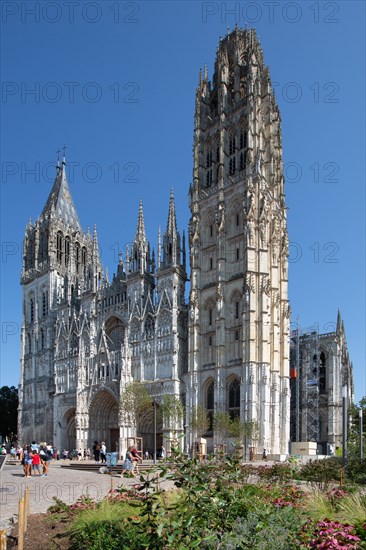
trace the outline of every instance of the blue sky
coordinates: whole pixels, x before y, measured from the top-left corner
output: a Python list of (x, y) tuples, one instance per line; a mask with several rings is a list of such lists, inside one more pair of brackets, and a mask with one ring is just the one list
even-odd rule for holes
[(70, 189), (83, 227), (97, 225), (103, 264), (113, 274), (119, 253), (135, 234), (139, 199), (143, 200), (147, 233), (152, 245), (156, 246), (158, 226), (166, 226), (170, 188), (174, 187), (180, 231), (188, 226), (188, 188), (192, 175), (192, 155), (194, 100), (200, 67), (206, 63), (211, 78), (218, 38), (236, 25), (256, 28), (270, 69), (281, 112), (290, 243), (290, 296), (293, 320), (305, 329), (316, 324), (321, 333), (334, 329), (338, 306), (344, 320), (350, 355), (353, 362), (356, 401), (366, 394), (365, 351), (365, 2), (122, 2), (106, 0), (102, 2), (2, 2), (2, 43), (1, 236), (2, 252), (1, 275), (1, 314), (2, 328), (1, 385), (17, 385), (19, 378), (21, 303), (20, 277), (22, 241), (27, 220), (39, 217), (53, 182), (56, 151), (66, 145)]

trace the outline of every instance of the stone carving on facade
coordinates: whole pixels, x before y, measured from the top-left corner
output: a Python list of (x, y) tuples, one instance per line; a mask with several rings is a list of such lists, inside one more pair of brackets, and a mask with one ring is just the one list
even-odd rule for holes
[(221, 282), (219, 282), (217, 288), (217, 296), (216, 294), (217, 302), (217, 309), (218, 313), (220, 313), (222, 309), (224, 301), (224, 295), (223, 286)]
[(225, 209), (224, 205), (221, 201), (218, 205), (216, 212), (215, 218), (217, 227), (219, 233), (222, 233), (223, 230), (225, 225)]
[(250, 365), (249, 370), (249, 374), (248, 379), (250, 384), (254, 384), (255, 382), (255, 373), (253, 365)]
[(243, 202), (243, 209), (246, 217), (248, 218), (252, 216), (253, 210), (253, 194), (252, 190), (248, 190), (248, 193)]
[(246, 220), (244, 227), (244, 233), (246, 241), (246, 245), (250, 247), (254, 246), (254, 238), (255, 226), (254, 219), (255, 218), (251, 217)]
[(259, 230), (260, 244), (261, 248), (262, 248), (266, 247), (267, 243), (267, 222), (265, 218), (264, 218), (260, 220), (259, 225)]
[(270, 292), (271, 286), (270, 279), (268, 275), (264, 275), (262, 278), (262, 289), (264, 293), (268, 296), (270, 296)]

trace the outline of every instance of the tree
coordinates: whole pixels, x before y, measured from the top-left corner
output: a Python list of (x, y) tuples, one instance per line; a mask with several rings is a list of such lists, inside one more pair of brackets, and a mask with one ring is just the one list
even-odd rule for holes
[(7, 386), (2, 386), (0, 389), (0, 424), (1, 434), (4, 438), (7, 437), (11, 439), (11, 440), (15, 438), (17, 431), (18, 398), (18, 389), (14, 386), (9, 387)]
[(141, 418), (148, 410), (152, 408), (153, 401), (150, 394), (144, 385), (137, 381), (136, 380), (126, 386), (121, 396), (121, 401), (120, 410), (122, 418), (125, 423), (135, 427), (137, 427)]
[(350, 456), (358, 457), (360, 448), (360, 410), (362, 409), (363, 412), (362, 433), (363, 448), (365, 449), (366, 439), (366, 397), (363, 397), (357, 405), (351, 404), (349, 408), (349, 418), (350, 422), (349, 429), (347, 436), (347, 454)]
[(233, 426), (233, 420), (228, 412), (217, 412), (214, 416), (213, 423), (214, 431), (218, 436), (223, 444), (229, 436), (235, 431), (235, 426)]
[(181, 400), (177, 396), (173, 395), (165, 394), (162, 398), (159, 408), (159, 412), (162, 416), (163, 423), (167, 428), (171, 428), (176, 429), (177, 424), (179, 425), (183, 417), (184, 411), (183, 406)]
[(207, 411), (202, 405), (196, 406), (198, 407), (193, 407), (190, 413), (190, 418), (189, 420), (191, 429), (196, 431), (198, 436), (201, 436), (207, 432), (209, 428), (209, 419)]

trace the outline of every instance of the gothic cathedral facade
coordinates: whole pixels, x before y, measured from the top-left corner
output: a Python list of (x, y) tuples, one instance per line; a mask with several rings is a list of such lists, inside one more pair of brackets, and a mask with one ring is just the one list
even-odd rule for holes
[[(264, 64), (262, 51), (254, 31), (236, 29), (219, 42), (212, 84), (208, 79), (207, 70), (200, 77), (196, 95), (193, 180), (189, 193), (191, 216), (189, 227), (190, 281), (189, 303), (185, 303), (186, 267), (185, 238), (178, 232), (173, 193), (170, 198), (166, 231), (159, 239), (156, 258), (145, 233), (143, 209), (140, 203), (136, 235), (123, 260), (122, 255), (111, 282), (103, 271), (99, 255), (97, 231), (83, 232), (67, 183), (65, 158), (57, 168), (55, 183), (39, 219), (26, 227), (22, 276), (23, 308), (19, 427), (20, 441), (26, 442), (32, 439), (46, 440), (59, 447), (89, 448), (94, 439), (103, 439), (113, 451), (116, 444), (122, 453), (128, 437), (136, 435), (120, 414), (120, 397), (127, 384), (134, 380), (143, 382), (157, 401), (167, 394), (178, 397), (185, 407), (186, 417), (178, 425), (163, 425), (161, 435), (167, 443), (174, 434), (186, 432), (185, 445), (191, 448), (198, 434), (190, 422), (194, 410), (203, 405), (211, 420), (217, 412), (229, 412), (231, 417), (258, 425), (255, 445), (276, 455), (288, 453), (290, 417), (289, 363), (288, 242), (282, 156), (280, 114), (272, 89), (269, 70)], [(151, 418), (138, 427), (146, 448), (153, 448), (153, 432)], [(206, 433), (208, 447), (212, 449), (221, 442), (211, 422)]]

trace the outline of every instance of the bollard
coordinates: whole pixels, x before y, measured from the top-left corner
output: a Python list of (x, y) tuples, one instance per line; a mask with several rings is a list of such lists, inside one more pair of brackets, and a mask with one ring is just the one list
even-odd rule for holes
[(24, 533), (28, 532), (27, 531), (27, 529), (29, 510), (29, 505), (30, 499), (29, 490), (29, 486), (27, 486), (25, 490), (24, 497)]
[(24, 548), (24, 499), (22, 496), (19, 500), (18, 511), (18, 550), (23, 550)]
[(7, 533), (6, 529), (2, 529), (4, 530), (0, 530), (0, 550), (6, 550), (7, 546)]

